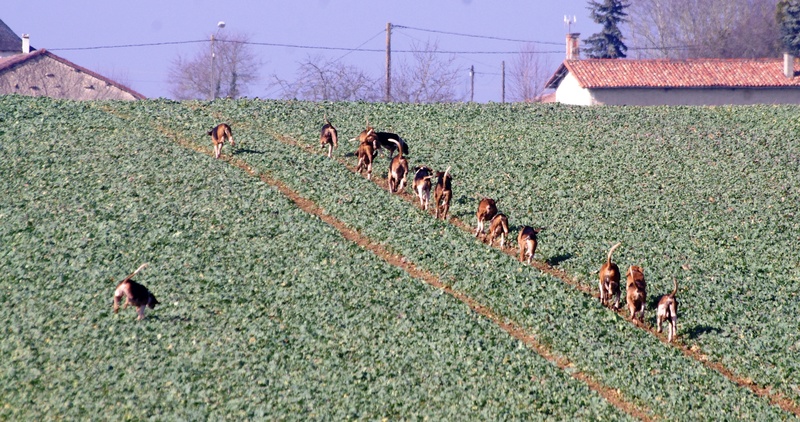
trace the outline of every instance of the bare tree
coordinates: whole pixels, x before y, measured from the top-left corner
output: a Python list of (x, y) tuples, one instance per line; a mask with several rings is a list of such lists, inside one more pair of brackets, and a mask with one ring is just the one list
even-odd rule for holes
[(512, 101), (529, 102), (536, 102), (540, 100), (547, 80), (552, 72), (550, 61), (546, 55), (540, 54), (536, 49), (535, 45), (531, 43), (526, 43), (522, 48), (519, 54), (512, 59), (509, 68), (509, 97)]
[(775, 17), (777, 0), (638, 0), (632, 2), (629, 9), (630, 49), (639, 57), (687, 58), (704, 57), (734, 58), (739, 57), (774, 57), (780, 54), (779, 30)]
[(300, 63), (294, 83), (273, 75), (274, 81), (271, 85), (280, 87), (282, 98), (318, 101), (378, 101), (380, 97), (377, 81), (354, 66), (348, 66), (336, 60), (326, 60), (319, 56), (309, 57)]
[(461, 77), (461, 71), (454, 65), (455, 56), (451, 55), (444, 57), (438, 52), (438, 44), (429, 41), (423, 46), (412, 44), (412, 56), (411, 63), (404, 61), (399, 65), (399, 72), (392, 76), (392, 96), (394, 101), (414, 103), (453, 102), (462, 100), (463, 96), (456, 95), (456, 88)]
[(225, 97), (238, 98), (246, 93), (248, 84), (257, 81), (260, 64), (248, 43), (249, 39), (246, 35), (229, 33), (217, 37), (213, 44), (214, 56), (212, 65), (212, 54), (210, 46), (202, 47), (190, 60), (178, 55), (170, 70), (170, 93), (177, 99), (204, 99)]

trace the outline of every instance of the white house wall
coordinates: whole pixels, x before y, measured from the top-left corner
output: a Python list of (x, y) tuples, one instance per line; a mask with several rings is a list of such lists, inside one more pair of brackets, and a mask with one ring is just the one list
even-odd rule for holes
[(640, 89), (591, 89), (590, 101), (581, 100), (583, 105), (640, 105), (644, 106), (655, 105), (740, 105), (763, 104), (800, 104), (800, 88), (750, 88), (734, 89), (728, 88), (706, 89), (674, 89), (642, 88)]
[(555, 93), (556, 101), (560, 103), (575, 105), (592, 105), (593, 103), (592, 96), (589, 90), (582, 88), (571, 72), (564, 77), (558, 86)]

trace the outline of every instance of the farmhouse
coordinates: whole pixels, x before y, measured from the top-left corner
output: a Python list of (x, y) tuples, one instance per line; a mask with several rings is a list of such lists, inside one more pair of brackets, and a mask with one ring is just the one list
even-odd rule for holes
[(71, 62), (44, 49), (36, 50), (31, 48), (29, 38), (26, 34), (20, 38), (4, 23), (0, 20), (0, 95), (15, 94), (79, 100), (135, 100), (147, 98), (141, 94), (123, 85)]
[(575, 40), (571, 45), (570, 35), (575, 37), (579, 34), (569, 34), (568, 38), (567, 59), (559, 67), (546, 84), (546, 88), (554, 89), (557, 102), (578, 105), (735, 105), (758, 104), (800, 104), (800, 75), (795, 70), (797, 61), (789, 54), (783, 58), (745, 59), (660, 59), (640, 60), (618, 59), (579, 59)]

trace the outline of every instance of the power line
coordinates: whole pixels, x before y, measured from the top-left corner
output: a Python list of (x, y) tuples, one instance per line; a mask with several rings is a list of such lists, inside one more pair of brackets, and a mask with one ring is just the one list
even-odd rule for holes
[(505, 38), (500, 37), (479, 35), (460, 33), (445, 31), (428, 29), (418, 28), (400, 25), (394, 25), (393, 23), (392, 28), (398, 28), (414, 30), (425, 32), (438, 33), (442, 34), (460, 36), (467, 37), (488, 39), (504, 41), (530, 43), (552, 45), (563, 45), (559, 42), (551, 42)]
[[(370, 38), (365, 41), (356, 47), (356, 48), (360, 48), (378, 36), (384, 33), (384, 30), (381, 30)], [(350, 51), (339, 57), (332, 62), (337, 62), (345, 57), (351, 53), (353, 51)]]
[[(318, 46), (291, 44), (257, 42), (226, 40), (219, 39), (218, 42), (238, 43), (257, 46), (282, 47), (304, 49), (329, 50), (336, 51), (361, 52), (377, 52), (384, 53), (385, 49), (371, 49), (357, 48), (335, 47)], [(397, 49), (393, 49), (391, 53), (423, 53), (446, 54), (516, 54), (520, 51), (471, 51), (437, 50)], [(556, 53), (563, 54), (563, 51), (537, 51), (533, 54), (552, 54)]]
[[(483, 63), (479, 60), (476, 60), (472, 58), (468, 59), (457, 55), (453, 55), (455, 56), (462, 60), (468, 60), (471, 62), (475, 63), (479, 63), (488, 67), (497, 67), (489, 64)], [(413, 36), (408, 34), (403, 31), (398, 31), (398, 34), (404, 36), (420, 43), (423, 43), (423, 41)]]
[[(237, 43), (258, 46), (337, 51), (343, 51), (347, 52), (343, 57), (353, 52), (384, 53), (385, 49), (366, 49), (361, 47), (384, 31), (377, 34), (356, 48), (336, 47), (278, 43), (254, 42), (218, 39), (217, 42)], [(49, 48), (48, 51), (74, 51), (108, 49), (144, 47), (205, 43), (210, 40), (189, 40), (187, 41), (179, 41), (148, 43), (112, 45), (81, 47), (67, 47)], [(414, 53), (455, 54), (494, 55), (511, 54), (518, 54), (520, 51), (465, 51), (443, 50), (401, 50), (393, 50), (393, 53)], [(629, 47), (628, 50), (684, 50), (698, 48), (695, 46), (666, 46), (662, 47)], [(544, 44), (561, 45), (560, 43), (555, 43), (506, 39), (495, 37), (473, 36), (482, 38), (499, 39), (508, 41), (540, 43)], [(528, 52), (532, 54), (563, 54), (563, 50)], [(472, 36), (467, 34), (459, 34), (433, 30), (424, 31), (465, 36)], [(400, 28), (417, 29), (401, 26), (396, 26)]]
[(142, 47), (157, 46), (170, 45), (187, 44), (208, 42), (208, 40), (192, 40), (190, 41), (181, 41), (165, 42), (149, 43), (135, 44), (113, 45), (82, 47), (47, 48), (50, 51), (68, 51), (85, 50), (108, 49), (121, 48)]

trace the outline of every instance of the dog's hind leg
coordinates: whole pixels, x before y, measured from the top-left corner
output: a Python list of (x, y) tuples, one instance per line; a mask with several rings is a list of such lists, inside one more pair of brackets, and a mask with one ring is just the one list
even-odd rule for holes
[(601, 304), (605, 306), (607, 301), (605, 293), (604, 282), (603, 280), (599, 280), (598, 284), (599, 288), (600, 295), (599, 298)]
[(668, 341), (670, 342), (676, 337), (677, 327), (677, 316), (673, 315), (671, 319), (670, 327), (670, 331)]

